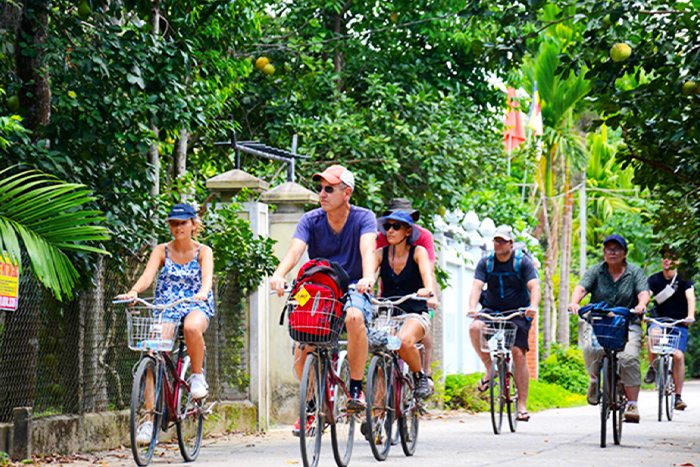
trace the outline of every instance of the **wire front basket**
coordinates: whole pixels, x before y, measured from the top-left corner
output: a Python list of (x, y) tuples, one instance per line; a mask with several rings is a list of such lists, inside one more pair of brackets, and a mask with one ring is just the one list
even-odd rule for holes
[(510, 351), (514, 345), (517, 328), (516, 324), (508, 321), (485, 321), (481, 331), (481, 350), (485, 352), (501, 352)]
[(374, 353), (389, 350), (398, 350), (402, 344), (398, 334), (401, 328), (407, 319), (408, 315), (391, 316), (385, 312), (380, 312), (378, 316), (371, 322), (368, 334), (369, 348), (370, 352)]
[(591, 330), (590, 341), (593, 348), (597, 349), (622, 350), (626, 346), (628, 331), (628, 321), (624, 317), (617, 315), (612, 316), (591, 316), (589, 321)]
[(302, 303), (295, 299), (291, 299), (286, 303), (289, 319), (289, 334), (292, 340), (299, 343), (331, 347), (337, 345), (344, 321), (343, 303), (334, 299), (317, 296), (309, 298)]
[(161, 312), (155, 317), (148, 308), (144, 308), (132, 307), (136, 310), (127, 311), (128, 346), (131, 350), (140, 351), (148, 351), (152, 350), (161, 351), (171, 351), (178, 334), (178, 330), (180, 323), (180, 318), (168, 318), (163, 316)]
[(650, 349), (652, 353), (659, 354), (672, 354), (678, 349), (680, 340), (680, 335), (667, 328), (664, 328), (663, 333), (650, 333), (649, 335)]

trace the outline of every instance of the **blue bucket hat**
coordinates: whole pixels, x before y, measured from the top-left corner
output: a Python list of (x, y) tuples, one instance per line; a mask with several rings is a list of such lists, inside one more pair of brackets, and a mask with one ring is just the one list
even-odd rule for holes
[(603, 243), (603, 245), (604, 245), (611, 241), (614, 241), (621, 245), (625, 251), (626, 252), (628, 251), (628, 247), (625, 238), (620, 235), (616, 234), (612, 234), (607, 237)]
[(397, 221), (408, 225), (413, 228), (411, 235), (408, 237), (407, 242), (412, 244), (416, 242), (420, 235), (420, 232), (414, 224), (412, 217), (408, 212), (401, 210), (395, 210), (388, 215), (378, 218), (378, 226), (381, 233), (385, 235), (387, 234), (384, 224), (393, 221)]
[(195, 209), (191, 205), (185, 204), (176, 204), (171, 210), (168, 216), (167, 221), (174, 220), (186, 220), (194, 218), (196, 219), (197, 215)]

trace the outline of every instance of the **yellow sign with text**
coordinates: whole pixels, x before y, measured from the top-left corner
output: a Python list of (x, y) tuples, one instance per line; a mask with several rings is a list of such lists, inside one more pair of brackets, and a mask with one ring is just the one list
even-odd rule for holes
[(5, 251), (0, 257), (0, 309), (9, 310), (13, 311), (17, 309), (19, 300), (19, 266), (16, 261), (11, 261), (10, 257)]

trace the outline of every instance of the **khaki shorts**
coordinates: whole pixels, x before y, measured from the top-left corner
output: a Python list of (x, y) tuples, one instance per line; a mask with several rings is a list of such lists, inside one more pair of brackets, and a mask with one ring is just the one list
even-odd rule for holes
[(430, 332), (431, 326), (431, 322), (429, 312), (423, 313), (409, 313), (405, 315), (407, 320), (412, 319), (418, 321), (424, 329), (426, 336)]
[[(640, 353), (642, 337), (642, 329), (640, 324), (634, 324), (630, 323), (629, 327), (628, 340), (623, 351), (618, 353), (618, 357), (620, 364), (620, 379), (623, 384), (628, 387), (641, 386), (641, 369), (639, 353)], [(598, 369), (598, 362), (604, 354), (603, 349), (596, 349), (592, 348), (590, 340), (591, 334), (588, 329), (590, 325), (585, 321), (579, 319), (579, 332), (583, 332), (583, 353), (586, 369), (590, 375), (597, 375)]]

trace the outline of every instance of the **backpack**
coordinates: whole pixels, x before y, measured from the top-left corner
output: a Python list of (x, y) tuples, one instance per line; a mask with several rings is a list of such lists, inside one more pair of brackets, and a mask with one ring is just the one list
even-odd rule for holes
[[(338, 263), (324, 259), (320, 258), (308, 261), (301, 267), (293, 284), (290, 298), (294, 298), (294, 304), (287, 305), (290, 337), (295, 341), (302, 343), (331, 343), (338, 338), (343, 324), (343, 308), (350, 280), (348, 274)], [(284, 311), (280, 319), (280, 326), (283, 322)]]
[[(500, 290), (500, 296), (502, 300), (504, 297), (504, 292), (503, 277), (506, 276), (517, 275), (521, 282), (523, 287), (523, 290), (529, 298), (529, 290), (527, 287), (527, 283), (524, 277), (523, 278), (521, 265), (523, 257), (526, 256), (532, 261), (532, 257), (530, 253), (521, 248), (514, 248), (512, 252), (513, 270), (512, 272), (493, 272), (495, 257), (495, 251), (491, 251), (487, 257), (486, 271), (487, 277), (485, 282), (487, 283), (493, 274), (499, 278)], [(482, 290), (480, 298), (480, 302), (482, 306), (486, 306), (486, 290)]]

